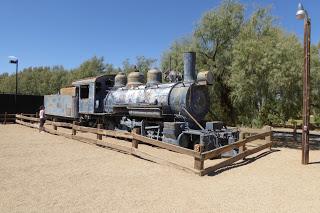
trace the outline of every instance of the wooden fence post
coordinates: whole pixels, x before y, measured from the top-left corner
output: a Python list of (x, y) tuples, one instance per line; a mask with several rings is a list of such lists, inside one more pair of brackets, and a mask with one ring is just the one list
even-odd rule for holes
[(56, 127), (55, 122), (58, 120), (55, 118), (53, 118), (53, 124), (52, 122), (53, 128), (53, 129), (57, 131), (57, 125)]
[(296, 143), (297, 139), (297, 125), (298, 124), (294, 123), (293, 137), (293, 139)]
[(17, 117), (17, 115), (19, 116), (19, 114), (17, 114), (16, 115), (16, 120), (21, 121), (21, 118), (20, 117)]
[[(272, 130), (271, 126), (265, 126), (267, 127), (263, 128), (271, 133), (267, 136), (265, 138), (266, 143), (270, 143), (271, 142)], [(272, 145), (269, 147), (271, 152), (272, 149)]]
[(39, 112), (36, 112), (35, 116), (37, 117), (35, 118), (39, 118)]
[[(102, 140), (102, 135), (101, 134), (97, 134), (97, 138), (98, 140)], [(97, 128), (98, 130), (102, 129), (102, 124), (97, 124)]]
[(76, 135), (76, 131), (75, 127), (76, 125), (76, 121), (73, 121), (72, 130), (72, 135)]
[(7, 118), (7, 112), (5, 112), (4, 117), (4, 122), (2, 123), (6, 124)]
[[(270, 129), (270, 135), (266, 136), (265, 141), (266, 139), (266, 143), (268, 143), (272, 142), (272, 132)], [(272, 143), (269, 148), (270, 148), (270, 151), (272, 151)]]
[[(204, 169), (204, 160), (200, 158), (195, 157), (194, 160), (194, 169), (198, 170), (200, 171)], [(200, 154), (202, 153), (204, 149), (204, 145), (200, 144), (195, 144), (194, 149), (194, 151), (200, 153)]]
[[(137, 149), (138, 147), (139, 141), (133, 138), (132, 141), (132, 147)], [(140, 128), (135, 128), (131, 131), (136, 134), (140, 134)]]
[[(244, 140), (245, 138), (245, 133), (244, 132), (240, 132), (239, 136), (239, 140)], [(239, 153), (241, 153), (245, 151), (246, 149), (246, 145), (244, 144), (243, 146), (239, 147)]]

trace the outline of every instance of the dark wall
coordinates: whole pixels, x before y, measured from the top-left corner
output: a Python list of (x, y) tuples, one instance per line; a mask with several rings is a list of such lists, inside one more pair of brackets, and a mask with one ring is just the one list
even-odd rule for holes
[(16, 111), (15, 102), (15, 95), (13, 94), (0, 94), (0, 114), (2, 114), (6, 112), (10, 114), (19, 113), (35, 114), (35, 113), (39, 111), (39, 107), (44, 104), (43, 103), (43, 96), (25, 95), (17, 95), (17, 109)]

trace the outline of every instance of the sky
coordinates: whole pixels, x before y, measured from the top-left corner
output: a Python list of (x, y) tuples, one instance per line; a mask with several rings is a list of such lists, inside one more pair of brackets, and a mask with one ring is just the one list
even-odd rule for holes
[[(9, 64), (8, 56), (15, 56), (19, 58), (19, 70), (29, 67), (61, 65), (68, 69), (76, 68), (84, 61), (95, 56), (104, 57), (106, 63), (110, 63), (120, 68), (123, 61), (128, 58), (133, 64), (137, 55), (156, 59), (160, 62), (162, 53), (169, 48), (173, 41), (187, 35), (190, 35), (202, 16), (204, 12), (216, 7), (220, 4), (221, 0), (0, 0), (0, 24), (1, 28), (0, 43), (0, 74), (6, 72), (11, 73), (15, 72), (14, 64)], [(298, 2), (302, 3), (309, 14), (312, 24), (312, 43), (317, 44), (319, 40), (320, 30), (320, 12), (320, 0), (303, 0), (299, 1), (293, 0), (240, 0), (246, 7), (247, 17), (258, 6), (272, 6), (272, 14), (277, 17), (278, 24), (288, 32), (297, 34), (302, 42), (303, 36), (303, 21), (295, 19)]]

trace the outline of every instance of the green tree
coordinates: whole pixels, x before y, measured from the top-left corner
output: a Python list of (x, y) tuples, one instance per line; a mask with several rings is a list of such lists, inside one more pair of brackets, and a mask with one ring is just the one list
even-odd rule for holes
[(155, 64), (157, 60), (152, 58), (147, 58), (144, 56), (140, 56), (136, 57), (136, 67), (139, 71), (143, 73), (146, 80), (148, 70), (150, 70), (154, 64)]
[(320, 101), (319, 97), (320, 93), (320, 41), (317, 46), (313, 45), (311, 47), (311, 65), (310, 69), (311, 81), (311, 108), (313, 113), (317, 118), (319, 124), (320, 122)]
[(250, 124), (258, 126), (268, 123), (277, 123), (286, 121), (288, 118), (293, 117), (299, 112), (301, 106), (300, 102), (301, 94), (299, 91), (300, 86), (301, 56), (301, 46), (297, 38), (293, 35), (288, 35), (273, 24), (273, 19), (267, 8), (259, 8), (251, 17), (242, 28), (241, 32), (234, 46), (233, 53), (232, 72), (229, 80), (229, 84), (232, 89), (232, 98), (234, 106), (237, 110), (239, 121), (244, 124)]
[(199, 55), (198, 60), (203, 69), (212, 71), (215, 79), (215, 84), (210, 91), (211, 97), (215, 101), (211, 103), (211, 118), (222, 120), (232, 124), (236, 123), (236, 115), (231, 99), (231, 89), (228, 84), (231, 73), (230, 67), (233, 58), (232, 51), (235, 41), (239, 34), (244, 21), (244, 6), (237, 2), (232, 0), (225, 0), (221, 5), (221, 6), (208, 12), (203, 16), (194, 33), (196, 48), (198, 55)]
[(171, 64), (171, 70), (174, 70), (182, 74), (183, 74), (183, 62), (182, 57), (183, 59), (183, 53), (188, 51), (192, 51), (193, 49), (192, 37), (184, 37), (184, 38), (174, 41), (170, 48), (162, 54), (161, 67), (162, 70), (167, 73), (170, 71), (170, 62)]
[(236, 120), (235, 111), (231, 99), (231, 90), (228, 84), (228, 80), (231, 73), (230, 67), (232, 62), (232, 51), (234, 43), (239, 33), (244, 21), (244, 6), (237, 2), (232, 0), (225, 0), (220, 6), (205, 13), (194, 31), (192, 37), (182, 39), (173, 43), (169, 50), (165, 52), (162, 58), (162, 69), (166, 71), (169, 67), (169, 62), (170, 58), (174, 69), (179, 70), (177, 71), (183, 70), (183, 65), (182, 56), (184, 51), (195, 51), (197, 54), (197, 70), (205, 69), (210, 71), (213, 73), (215, 80), (215, 84), (210, 89), (210, 94), (212, 102), (210, 106), (210, 119), (224, 120), (228, 123), (234, 124)]
[(135, 64), (131, 64), (129, 59), (127, 59), (123, 61), (123, 65), (122, 70), (127, 73), (133, 72), (135, 68), (144, 74), (146, 80), (146, 75), (148, 70), (152, 68), (152, 67), (156, 62), (157, 60), (152, 58), (148, 58), (144, 56), (137, 56), (136, 59)]
[(70, 83), (76, 80), (85, 78), (90, 77), (92, 77), (100, 75), (104, 73), (106, 67), (104, 63), (104, 58), (102, 57), (97, 58), (99, 57), (94, 56), (94, 57), (84, 62), (77, 68), (71, 71), (69, 75), (69, 79), (68, 82)]

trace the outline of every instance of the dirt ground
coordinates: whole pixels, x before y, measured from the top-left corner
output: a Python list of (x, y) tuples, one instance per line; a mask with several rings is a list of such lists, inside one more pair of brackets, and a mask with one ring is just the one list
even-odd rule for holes
[[(320, 206), (320, 150), (310, 150), (310, 166), (301, 166), (301, 153), (299, 149), (278, 147), (272, 152), (267, 151), (258, 153), (245, 161), (239, 162), (230, 169), (226, 169), (214, 175), (201, 177), (121, 153), (58, 136), (51, 135), (47, 133), (40, 133), (36, 130), (18, 125), (0, 125), (0, 212), (319, 212)], [(149, 147), (144, 149), (152, 149), (152, 154), (159, 156), (177, 157), (181, 163), (192, 166), (192, 159), (187, 160), (184, 156), (163, 150)]]

